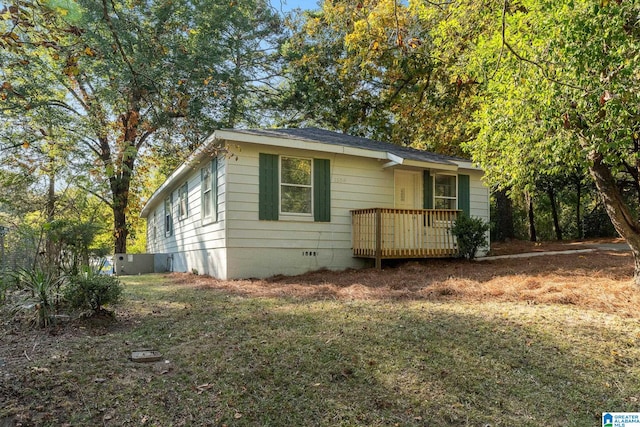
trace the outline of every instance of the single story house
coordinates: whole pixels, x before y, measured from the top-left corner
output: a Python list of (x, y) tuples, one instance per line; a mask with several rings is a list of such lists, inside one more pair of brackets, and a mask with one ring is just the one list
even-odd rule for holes
[(457, 255), (456, 242), (448, 229), (460, 212), (489, 221), (489, 191), (482, 181), (483, 172), (468, 160), (314, 128), (297, 129), (217, 130), (185, 163), (172, 173), (147, 201), (140, 215), (147, 220), (147, 252), (156, 255), (156, 270), (190, 272), (210, 275), (221, 279), (262, 278), (280, 274), (293, 275), (324, 268), (334, 270), (363, 267), (375, 263), (380, 268), (383, 259), (449, 257)]

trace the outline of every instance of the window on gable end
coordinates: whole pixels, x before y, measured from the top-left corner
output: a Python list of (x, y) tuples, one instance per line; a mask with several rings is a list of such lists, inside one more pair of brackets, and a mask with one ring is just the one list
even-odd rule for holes
[(165, 199), (164, 204), (164, 211), (165, 219), (164, 223), (165, 233), (165, 237), (170, 237), (173, 233), (173, 221), (172, 208), (173, 210), (172, 194)]
[(214, 222), (218, 220), (217, 203), (217, 186), (218, 164), (218, 159), (214, 158), (211, 163), (201, 169), (201, 218), (203, 223), (210, 222)]
[(154, 210), (151, 219), (150, 227), (151, 234), (150, 238), (152, 243), (155, 243), (157, 239), (157, 230), (156, 226), (157, 222), (157, 214), (156, 210)]
[(178, 218), (181, 220), (188, 218), (188, 184), (186, 181), (178, 190)]

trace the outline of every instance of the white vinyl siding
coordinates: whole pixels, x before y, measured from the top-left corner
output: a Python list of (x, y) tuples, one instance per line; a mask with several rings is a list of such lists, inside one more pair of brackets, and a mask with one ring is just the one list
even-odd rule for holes
[[(168, 264), (172, 264), (173, 271), (196, 271), (200, 274), (207, 274), (217, 277), (224, 277), (226, 273), (226, 261), (224, 224), (225, 216), (225, 190), (224, 171), (226, 159), (222, 158), (216, 160), (215, 176), (209, 175), (211, 198), (211, 213), (217, 212), (216, 221), (209, 220), (205, 223), (202, 219), (202, 205), (201, 188), (202, 180), (201, 171), (205, 168), (211, 172), (213, 168), (211, 160), (195, 166), (193, 170), (186, 178), (188, 193), (188, 217), (180, 221), (173, 221), (172, 227), (173, 233), (168, 236), (161, 232), (158, 239), (154, 242), (148, 240), (146, 252), (160, 254), (169, 254), (173, 257)], [(159, 230), (163, 229), (162, 218), (164, 214), (164, 202), (160, 202), (149, 215), (149, 221), (156, 213), (160, 219), (158, 225)], [(174, 187), (172, 192), (176, 198), (173, 209), (177, 216), (177, 193), (178, 187)]]
[[(393, 170), (382, 168), (377, 160), (337, 154), (291, 149), (270, 150), (263, 146), (243, 144), (238, 156), (228, 167), (227, 182), (229, 189), (227, 193), (227, 233), (229, 268), (229, 277), (263, 277), (275, 274), (296, 274), (319, 268), (339, 269), (362, 267), (367, 262), (353, 257), (351, 250), (351, 209), (374, 207), (384, 207), (393, 208)], [(287, 215), (286, 221), (258, 221), (259, 153), (277, 154), (283, 157), (304, 158), (328, 158), (331, 166), (331, 222), (314, 222), (311, 216)]]
[[(377, 207), (382, 208), (394, 208), (394, 167), (385, 168), (380, 160), (355, 156), (347, 154), (278, 147), (233, 141), (228, 141), (229, 156), (220, 156), (214, 165), (210, 158), (192, 166), (191, 171), (166, 190), (176, 192), (179, 184), (188, 183), (189, 216), (183, 221), (176, 221), (173, 235), (166, 237), (160, 232), (162, 226), (163, 204), (159, 199), (149, 217), (157, 212), (158, 240), (148, 244), (148, 252), (169, 255), (174, 271), (196, 272), (224, 279), (255, 277), (266, 277), (277, 274), (293, 275), (322, 268), (337, 270), (364, 266), (369, 261), (353, 257), (351, 249), (351, 210)], [(330, 166), (331, 200), (331, 222), (320, 222), (310, 220), (308, 215), (287, 214), (287, 221), (259, 221), (259, 153), (265, 153), (295, 159), (328, 159)], [(489, 221), (488, 188), (481, 183), (482, 171), (464, 170), (457, 173), (470, 175), (470, 195), (471, 215)], [(215, 216), (217, 211), (217, 220), (203, 220)]]

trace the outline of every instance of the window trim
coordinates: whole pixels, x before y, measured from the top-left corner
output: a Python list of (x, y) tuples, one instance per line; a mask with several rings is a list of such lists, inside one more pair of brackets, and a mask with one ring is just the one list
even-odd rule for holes
[(165, 217), (164, 222), (164, 229), (165, 237), (169, 237), (173, 235), (173, 193), (172, 193), (164, 199), (164, 213)]
[(188, 192), (188, 182), (186, 182), (178, 188), (178, 220), (184, 220), (188, 217), (189, 213)]
[(157, 212), (158, 211), (154, 210), (151, 219), (151, 235), (150, 237), (151, 243), (155, 243), (157, 240)]
[[(438, 205), (437, 201), (438, 199), (443, 200), (455, 200), (455, 206), (452, 210), (458, 210), (459, 199), (458, 188), (458, 175), (449, 173), (434, 173), (432, 178), (433, 184), (433, 205), (434, 209), (441, 209), (436, 206)], [(436, 191), (437, 185), (437, 180), (438, 176), (444, 176), (453, 177), (455, 180), (454, 196), (438, 196)]]
[[(316, 184), (314, 181), (314, 158), (285, 155), (278, 155), (278, 186), (279, 190), (278, 207), (279, 215), (283, 217), (309, 218), (314, 219), (314, 189)], [(282, 169), (283, 159), (292, 159), (309, 161), (310, 169), (309, 175), (310, 183), (309, 185), (303, 184), (282, 183)], [(283, 186), (286, 186), (300, 188), (308, 188), (310, 195), (309, 212), (293, 212), (283, 211), (282, 207), (283, 191)]]
[[(201, 203), (201, 223), (204, 224), (214, 223), (218, 221), (218, 175), (219, 165), (218, 158), (215, 157), (203, 167), (202, 166), (200, 175), (201, 183), (200, 199)], [(209, 193), (209, 200), (205, 202), (207, 193)], [(208, 189), (205, 188), (205, 182), (209, 183)], [(208, 205), (208, 214), (206, 214), (206, 205)]]

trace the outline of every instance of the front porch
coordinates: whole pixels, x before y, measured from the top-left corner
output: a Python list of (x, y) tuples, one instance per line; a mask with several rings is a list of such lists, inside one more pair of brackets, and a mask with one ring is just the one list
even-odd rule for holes
[(381, 268), (382, 259), (455, 257), (458, 253), (456, 238), (451, 234), (450, 229), (461, 210), (427, 209), (408, 209), (372, 208), (351, 211), (352, 217), (352, 245), (354, 257), (375, 259), (376, 268)]

